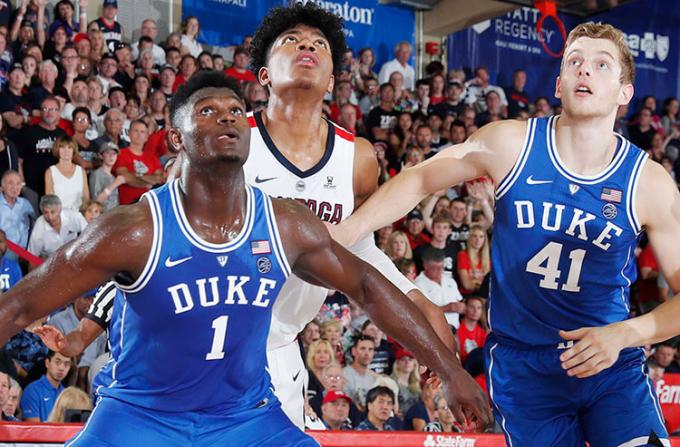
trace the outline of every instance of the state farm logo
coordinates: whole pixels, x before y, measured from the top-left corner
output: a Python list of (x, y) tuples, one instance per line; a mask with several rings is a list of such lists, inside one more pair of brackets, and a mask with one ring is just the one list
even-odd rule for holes
[(670, 41), (669, 36), (660, 35), (652, 32), (646, 32), (642, 36), (635, 34), (625, 34), (626, 40), (633, 56), (638, 57), (641, 53), (647, 59), (653, 59), (656, 57), (661, 62), (665, 61), (669, 54), (670, 46)]
[(423, 444), (423, 447), (474, 447), (476, 440), (469, 438), (465, 438), (458, 435), (453, 436), (453, 435), (428, 435)]

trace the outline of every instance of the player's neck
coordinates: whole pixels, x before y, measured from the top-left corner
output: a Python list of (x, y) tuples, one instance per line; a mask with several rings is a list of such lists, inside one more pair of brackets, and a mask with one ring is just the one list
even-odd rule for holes
[(617, 142), (613, 132), (615, 114), (605, 117), (594, 118), (590, 117), (581, 119), (572, 117), (564, 112), (557, 121), (555, 135), (556, 149), (560, 158), (567, 166), (571, 170), (581, 175), (591, 175), (601, 172), (612, 160), (616, 147)]
[(318, 100), (299, 99), (287, 101), (280, 97), (272, 96), (269, 101), (267, 109), (263, 112), (263, 121), (267, 131), (276, 145), (284, 154), (288, 151), (300, 153), (304, 152), (311, 153), (317, 152), (321, 155), (325, 150), (325, 138), (320, 138), (325, 135), (328, 129), (322, 114), (322, 102)]

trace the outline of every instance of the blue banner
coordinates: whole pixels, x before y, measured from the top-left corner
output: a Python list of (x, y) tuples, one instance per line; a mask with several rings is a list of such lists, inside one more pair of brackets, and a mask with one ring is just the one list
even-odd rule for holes
[[(555, 80), (559, 73), (560, 59), (550, 56), (542, 47), (536, 31), (536, 23), (541, 14), (535, 9), (524, 7), (493, 19), (478, 23), (469, 28), (449, 35), (448, 41), (449, 67), (471, 69), (480, 66), (487, 66), (492, 77), (491, 83), (505, 87), (511, 84), (512, 73), (517, 69), (524, 69), (527, 73), (526, 90), (532, 101), (539, 96), (546, 96), (555, 102), (554, 95)], [(678, 50), (680, 42), (680, 2), (669, 2), (665, 0), (640, 0), (622, 5), (604, 13), (589, 17), (583, 21), (599, 21), (612, 24), (622, 30), (635, 57), (637, 69), (636, 90), (636, 100), (640, 100), (644, 95), (652, 95), (662, 99), (680, 94)], [(548, 18), (544, 24), (543, 37), (551, 50), (558, 50), (563, 41), (557, 26)], [(575, 17), (559, 14), (568, 32), (582, 20)]]
[[(376, 55), (376, 72), (382, 63), (394, 57), (394, 48), (399, 41), (406, 40), (413, 45), (415, 41), (415, 14), (411, 9), (399, 6), (381, 5), (378, 0), (346, 0), (342, 1), (308, 0), (317, 4), (321, 7), (338, 15), (344, 19), (346, 37), (348, 46), (357, 53), (361, 48), (372, 47)], [(244, 36), (253, 34), (263, 18), (273, 6), (288, 4), (286, 0), (184, 0), (182, 8), (183, 18), (191, 15), (199, 18), (201, 30), (198, 41), (208, 44), (222, 47), (241, 43)]]

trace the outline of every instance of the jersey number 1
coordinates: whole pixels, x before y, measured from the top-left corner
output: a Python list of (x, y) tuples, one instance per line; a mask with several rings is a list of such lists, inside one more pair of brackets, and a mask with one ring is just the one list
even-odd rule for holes
[(225, 345), (227, 327), (229, 316), (225, 315), (217, 318), (212, 322), (212, 328), (214, 329), (214, 333), (211, 351), (207, 353), (205, 359), (208, 360), (218, 360), (223, 359), (225, 355), (224, 350), (224, 343)]
[[(562, 273), (558, 268), (563, 246), (562, 244), (554, 242), (550, 242), (534, 256), (529, 260), (526, 266), (526, 271), (532, 273), (543, 276), (539, 283), (540, 287), (553, 290), (557, 290), (560, 288), (557, 281)], [(561, 286), (561, 290), (569, 292), (580, 292), (579, 282), (582, 266), (586, 251), (582, 249), (575, 249), (568, 254), (571, 262), (566, 282)]]

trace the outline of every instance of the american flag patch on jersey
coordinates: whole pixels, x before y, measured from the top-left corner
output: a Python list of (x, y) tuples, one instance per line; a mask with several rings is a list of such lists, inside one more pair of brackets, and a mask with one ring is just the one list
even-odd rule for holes
[(251, 253), (254, 255), (263, 254), (267, 254), (271, 253), (269, 241), (265, 240), (262, 240), (258, 241), (252, 241), (251, 244)]
[(603, 187), (602, 192), (600, 198), (605, 201), (617, 203), (621, 203), (622, 199), (622, 191), (620, 190), (607, 187)]

